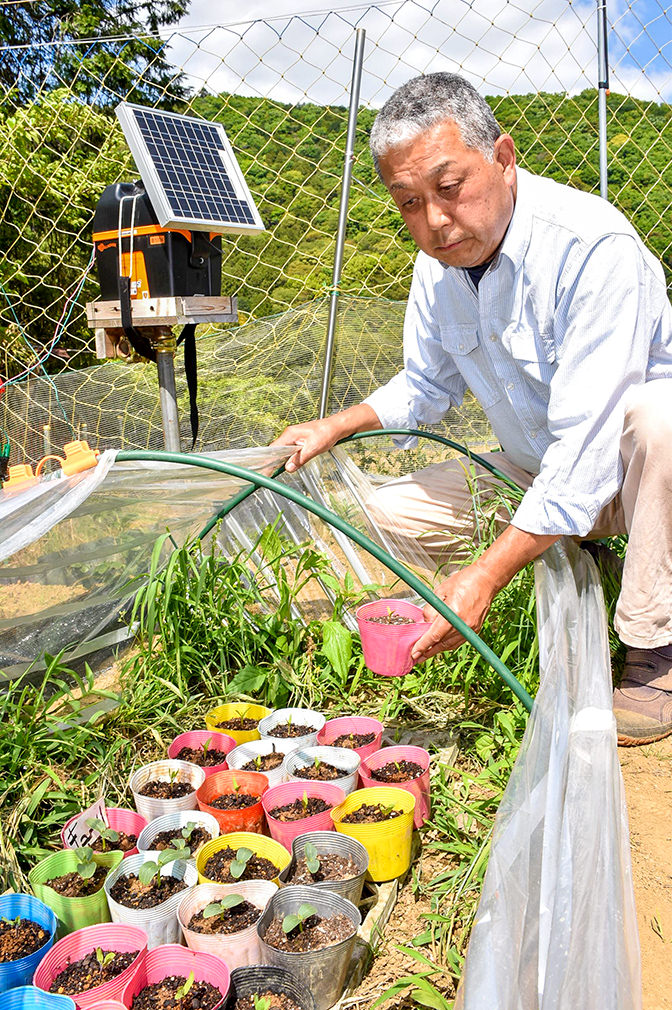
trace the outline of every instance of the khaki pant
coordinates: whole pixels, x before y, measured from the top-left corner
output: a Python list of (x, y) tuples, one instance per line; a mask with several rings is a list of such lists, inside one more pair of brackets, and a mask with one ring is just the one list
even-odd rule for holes
[[(620, 494), (602, 510), (588, 539), (628, 533), (629, 538), (621, 589), (613, 625), (625, 645), (652, 648), (672, 643), (672, 379), (660, 379), (635, 388), (628, 401), (620, 449), (625, 474)], [(508, 522), (513, 510), (506, 503), (506, 487), (481, 466), (464, 457), (433, 465), (377, 488), (367, 503), (376, 524), (395, 535), (396, 543), (407, 543), (411, 556), (415, 545), (422, 546), (435, 564), (445, 567), (446, 573), (473, 553), (473, 545), (484, 533), (483, 526), (491, 520), (500, 531)], [(511, 462), (504, 453), (488, 453), (483, 456), (525, 490), (531, 485), (534, 477)]]

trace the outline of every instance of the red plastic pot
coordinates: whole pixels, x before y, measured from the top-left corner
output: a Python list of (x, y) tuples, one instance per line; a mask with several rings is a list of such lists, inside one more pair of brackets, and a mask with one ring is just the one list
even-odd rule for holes
[[(140, 832), (147, 826), (147, 820), (140, 814), (133, 810), (122, 808), (113, 808), (107, 807), (105, 811), (109, 826), (111, 829), (139, 836)], [(67, 841), (67, 829), (76, 818), (81, 815), (76, 814), (66, 822), (61, 831), (61, 839), (64, 848), (69, 848)], [(135, 847), (124, 853), (124, 858), (137, 853), (139, 849)], [(108, 844), (108, 849), (113, 849), (113, 844)]]
[(228, 767), (226, 755), (237, 746), (236, 740), (224, 733), (206, 730), (195, 730), (179, 734), (171, 743), (167, 751), (169, 759), (175, 759), (182, 747), (201, 748), (210, 741), (208, 749), (222, 752), (222, 762), (215, 765), (209, 766), (202, 766), (207, 778), (220, 771), (225, 771)]
[[(333, 830), (334, 826), (331, 816), (331, 810), (345, 800), (345, 791), (333, 783), (307, 780), (302, 782), (288, 782), (271, 787), (264, 795), (262, 801), (271, 837), (291, 851), (292, 841), (300, 835), (313, 831)], [(270, 812), (274, 808), (285, 805), (303, 797), (304, 793), (309, 797), (319, 797), (328, 804), (327, 810), (296, 821), (283, 822), (273, 817)]]
[(130, 1007), (135, 996), (145, 985), (159, 982), (168, 976), (176, 975), (188, 978), (193, 971), (195, 980), (207, 982), (217, 987), (223, 996), (212, 1010), (222, 1007), (229, 990), (230, 978), (229, 968), (221, 958), (211, 954), (193, 951), (178, 944), (168, 944), (149, 950), (143, 961), (142, 967), (133, 980), (127, 984), (122, 999), (126, 1006)]
[(84, 927), (68, 935), (58, 942), (44, 958), (36, 970), (33, 981), (35, 986), (47, 992), (56, 976), (70, 963), (78, 960), (98, 948), (123, 952), (139, 951), (138, 955), (125, 971), (102, 985), (72, 996), (79, 1010), (91, 1010), (102, 999), (120, 999), (126, 987), (141, 969), (147, 949), (147, 935), (141, 928), (118, 923), (108, 923)]
[(383, 725), (378, 719), (367, 717), (348, 716), (329, 720), (317, 735), (317, 745), (332, 745), (337, 738), (349, 734), (366, 734), (375, 733), (375, 739), (370, 743), (357, 748), (351, 748), (363, 759), (381, 748)]
[[(424, 613), (421, 608), (403, 600), (385, 599), (365, 604), (357, 609), (356, 616), (361, 639), (364, 658), (367, 667), (378, 675), (392, 677), (403, 676), (412, 670), (411, 648), (420, 637), (431, 627), (430, 623), (424, 621)], [(390, 612), (412, 618), (415, 623), (399, 625), (372, 623), (370, 618), (386, 616)]]
[[(222, 834), (240, 831), (263, 833), (264, 821), (264, 813), (261, 798), (268, 788), (268, 780), (264, 774), (256, 772), (248, 772), (237, 770), (227, 770), (208, 777), (197, 791), (196, 796), (199, 808), (215, 817), (219, 824)], [(235, 791), (237, 787), (242, 794), (259, 796), (259, 802), (242, 809), (230, 810), (222, 810), (211, 805), (211, 801), (221, 795)]]
[[(359, 774), (363, 787), (368, 788), (387, 785), (404, 790), (414, 795), (416, 799), (414, 818), (414, 827), (419, 828), (429, 817), (431, 812), (430, 789), (430, 755), (424, 748), (410, 745), (398, 745), (384, 748), (362, 761)], [(371, 770), (379, 768), (391, 762), (403, 760), (411, 761), (421, 766), (424, 770), (419, 777), (404, 782), (383, 783), (371, 777)]]

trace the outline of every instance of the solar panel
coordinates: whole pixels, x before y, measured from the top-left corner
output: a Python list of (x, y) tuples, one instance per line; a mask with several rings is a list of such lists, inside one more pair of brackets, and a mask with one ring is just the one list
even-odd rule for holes
[(232, 150), (224, 129), (219, 123), (121, 102), (116, 112), (160, 225), (165, 228), (185, 226), (204, 231), (256, 234), (264, 230), (264, 226)]

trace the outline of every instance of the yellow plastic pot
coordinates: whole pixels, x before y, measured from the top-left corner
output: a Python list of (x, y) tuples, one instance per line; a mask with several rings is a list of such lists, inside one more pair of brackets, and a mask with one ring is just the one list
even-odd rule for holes
[(256, 855), (268, 859), (278, 867), (278, 875), (272, 881), (279, 886), (279, 874), (291, 862), (291, 856), (288, 850), (278, 842), (268, 837), (251, 832), (233, 832), (212, 840), (205, 845), (198, 854), (196, 864), (199, 877), (199, 883), (222, 883), (204, 875), (204, 868), (210, 856), (221, 849), (229, 847), (236, 850), (242, 847), (248, 848)]
[(228, 729), (224, 730), (218, 729), (218, 722), (241, 716), (260, 720), (271, 714), (273, 710), (261, 705), (242, 702), (221, 704), (207, 714), (205, 720), (207, 729), (216, 732), (222, 732), (236, 740), (237, 744), (260, 739), (260, 734), (258, 729), (247, 731), (240, 731)]
[[(388, 785), (357, 790), (348, 795), (342, 803), (331, 811), (331, 816), (337, 831), (359, 841), (365, 848), (369, 856), (368, 877), (376, 882), (392, 880), (405, 872), (410, 867), (415, 796), (404, 790)], [(395, 809), (404, 811), (400, 816), (379, 823), (363, 824), (342, 823), (342, 817), (360, 808), (364, 803), (389, 805), (393, 804)]]

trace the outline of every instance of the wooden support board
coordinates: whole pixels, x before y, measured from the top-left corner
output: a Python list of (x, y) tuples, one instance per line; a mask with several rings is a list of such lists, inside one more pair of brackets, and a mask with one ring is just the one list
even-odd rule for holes
[[(138, 328), (150, 326), (168, 326), (217, 322), (238, 322), (237, 297), (233, 296), (210, 297), (206, 296), (191, 296), (150, 299), (132, 299), (131, 304), (133, 325)], [(117, 329), (121, 327), (121, 308), (118, 300), (112, 301), (95, 301), (86, 304), (87, 321), (90, 327), (97, 329)]]

